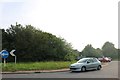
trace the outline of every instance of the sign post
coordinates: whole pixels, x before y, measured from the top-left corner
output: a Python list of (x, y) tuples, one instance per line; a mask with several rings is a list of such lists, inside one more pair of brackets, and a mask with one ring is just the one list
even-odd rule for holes
[(7, 59), (9, 55), (8, 51), (4, 50), (2, 50), (1, 53), (2, 58), (4, 58), (4, 66), (6, 66), (6, 57)]
[(6, 59), (4, 57), (4, 66), (6, 66)]
[(12, 54), (17, 50), (12, 50), (10, 53), (11, 55), (15, 57), (15, 65), (16, 63), (16, 59), (17, 59), (15, 54)]
[(16, 65), (16, 61), (17, 59), (15, 55), (15, 57), (15, 63)]

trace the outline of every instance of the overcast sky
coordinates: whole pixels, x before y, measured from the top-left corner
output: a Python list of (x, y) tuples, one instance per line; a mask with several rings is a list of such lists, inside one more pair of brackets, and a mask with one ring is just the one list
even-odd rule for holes
[(74, 49), (78, 49), (80, 51), (88, 44), (93, 44), (91, 45), (95, 48), (101, 48), (106, 41), (112, 42), (115, 46), (117, 49), (118, 45), (118, 1), (120, 0), (1, 0), (0, 3), (0, 18), (1, 16), (0, 23), (0, 27), (5, 29), (9, 27), (10, 27), (11, 24), (15, 24), (17, 22), (23, 25), (31, 24), (33, 26), (44, 31), (51, 33), (59, 37), (60, 36), (66, 40), (67, 42), (71, 43)]

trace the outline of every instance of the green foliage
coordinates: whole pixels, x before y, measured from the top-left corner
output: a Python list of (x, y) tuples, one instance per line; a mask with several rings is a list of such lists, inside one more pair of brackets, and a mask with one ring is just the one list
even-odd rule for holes
[[(74, 51), (71, 46), (69, 42), (68, 44), (64, 39), (56, 37), (56, 36), (51, 34), (51, 33), (44, 32), (40, 30), (36, 29), (32, 26), (31, 25), (27, 25), (24, 27), (20, 24), (15, 23), (17, 24), (15, 25), (11, 25), (11, 27), (9, 29), (5, 30), (4, 29), (2, 30), (3, 38), (3, 43), (2, 47), (3, 49), (7, 49), (9, 51), (13, 50), (11, 49), (16, 49), (15, 55), (16, 53), (17, 57), (17, 61), (19, 62), (21, 62), (24, 61), (22, 62), (28, 61), (26, 62), (41, 61), (60, 61), (65, 60), (65, 56)], [(10, 56), (8, 59), (8, 61), (12, 61), (14, 60), (13, 57)], [(75, 53), (70, 54), (72, 55)]]
[[(89, 57), (97, 57), (108, 56), (114, 58), (112, 59), (116, 59), (118, 55), (119, 50), (116, 49), (112, 43), (108, 42), (107, 42), (103, 45), (102, 49), (96, 48), (98, 49), (93, 48), (92, 45), (86, 45), (82, 52), (77, 51), (72, 48), (72, 45), (62, 38), (56, 36), (50, 33), (45, 32), (37, 29), (30, 25), (23, 26), (20, 24), (15, 23), (17, 24), (15, 25), (11, 25), (10, 28), (6, 29), (7, 30), (1, 29), (2, 33), (2, 45), (1, 45), (3, 50), (4, 49), (8, 50), (9, 52), (13, 49), (17, 50), (16, 51), (15, 53), (17, 56), (17, 62), (28, 62), (45, 61), (72, 61), (76, 59), (78, 57), (84, 56)], [(14, 60), (15, 59), (11, 56), (9, 56), (7, 60), (13, 62)], [(1, 32), (0, 34), (1, 36)]]
[(95, 49), (91, 46), (93, 45), (88, 45), (83, 49), (82, 54), (83, 56), (90, 57), (99, 57), (99, 53), (98, 50)]
[(103, 57), (102, 50), (99, 48), (96, 49), (96, 55), (95, 53), (96, 57)]
[(115, 48), (113, 43), (107, 42), (103, 45), (102, 49), (102, 53), (104, 56), (108, 56), (113, 58), (114, 59), (118, 58), (118, 50)]
[(65, 60), (68, 61), (73, 61), (77, 58), (77, 54), (73, 53), (69, 53), (65, 56)]
[(111, 57), (113, 59), (118, 59), (118, 55), (119, 49), (117, 49), (115, 48), (113, 43), (107, 42), (103, 45), (102, 49), (96, 48), (98, 49), (93, 48), (92, 45), (87, 45), (83, 50), (81, 53), (82, 56), (91, 57), (103, 57), (103, 56), (107, 57)]

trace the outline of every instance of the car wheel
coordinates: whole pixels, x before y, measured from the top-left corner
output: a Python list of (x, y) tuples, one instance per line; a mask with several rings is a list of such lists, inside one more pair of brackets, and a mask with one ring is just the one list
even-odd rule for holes
[(86, 67), (83, 66), (81, 69), (82, 72), (85, 72), (86, 71)]
[(100, 64), (97, 68), (97, 70), (100, 70), (101, 68)]

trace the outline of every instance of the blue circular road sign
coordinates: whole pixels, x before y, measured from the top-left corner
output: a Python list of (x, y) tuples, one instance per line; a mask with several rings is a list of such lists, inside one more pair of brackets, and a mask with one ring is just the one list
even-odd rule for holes
[(9, 55), (8, 51), (4, 50), (1, 52), (2, 59), (3, 58), (7, 58)]

